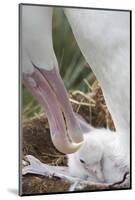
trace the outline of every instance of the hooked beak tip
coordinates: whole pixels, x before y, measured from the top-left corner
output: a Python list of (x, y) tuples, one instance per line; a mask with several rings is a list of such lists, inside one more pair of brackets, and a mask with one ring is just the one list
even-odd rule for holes
[(57, 140), (54, 140), (52, 139), (54, 145), (57, 149), (59, 151), (62, 153), (66, 154), (70, 154), (74, 153), (79, 150), (82, 145), (83, 145), (83, 141), (79, 143), (72, 143), (68, 142), (67, 144), (63, 144), (62, 142), (57, 142)]

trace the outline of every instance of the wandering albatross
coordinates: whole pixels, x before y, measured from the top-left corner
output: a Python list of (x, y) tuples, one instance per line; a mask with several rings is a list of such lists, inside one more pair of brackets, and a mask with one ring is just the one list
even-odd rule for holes
[[(81, 145), (83, 140), (83, 136), (81, 131), (80, 126), (75, 117), (70, 103), (68, 99), (68, 96), (62, 80), (59, 74), (58, 68), (58, 64), (56, 58), (53, 48), (52, 39), (52, 18), (53, 8), (46, 7), (30, 6), (23, 6), (22, 11), (22, 59), (23, 82), (25, 86), (29, 88), (32, 93), (37, 99), (47, 113), (51, 132), (51, 137), (54, 144), (58, 150), (64, 153), (71, 153), (77, 150)], [(63, 117), (62, 110), (66, 121), (66, 127)], [(68, 132), (65, 130), (67, 125)]]
[[(94, 10), (63, 8), (78, 44), (84, 56), (91, 67), (101, 85), (107, 106), (112, 116), (116, 130), (115, 137), (110, 137), (110, 132), (106, 134), (109, 130), (101, 130), (103, 133), (105, 139), (111, 138), (109, 141), (113, 140), (113, 146), (115, 150), (114, 163), (107, 160), (104, 173), (110, 173), (111, 168), (124, 166), (123, 176), (129, 171), (130, 139), (130, 115), (129, 84), (130, 57), (129, 52), (130, 45), (129, 24), (129, 12), (120, 11)], [(85, 140), (88, 136), (83, 136), (83, 122), (78, 120), (74, 114), (65, 88), (59, 73), (58, 63), (53, 49), (52, 36), (52, 22), (53, 8), (37, 6), (22, 6), (22, 55), (21, 59), (23, 75), (23, 83), (32, 93), (37, 99), (47, 113), (50, 129), (52, 141), (58, 150), (68, 155), (69, 159), (69, 167), (72, 171), (72, 157), (74, 157), (74, 162), (79, 154), (85, 153)], [(110, 150), (104, 148), (104, 143), (102, 138), (95, 134), (96, 139), (92, 140), (95, 149), (90, 148), (89, 154), (95, 156), (100, 161), (99, 154), (94, 153), (102, 149), (105, 157), (109, 155), (104, 153)], [(28, 156), (29, 160), (32, 165), (25, 167), (23, 173), (25, 174), (31, 172), (44, 174), (47, 166), (36, 165), (37, 169), (34, 169), (33, 164), (35, 159), (37, 164), (42, 164), (31, 156)], [(104, 182), (100, 170), (98, 170), (101, 182)], [(115, 162), (115, 158), (118, 159), (121, 166), (117, 166)], [(80, 159), (81, 164), (85, 164), (83, 158)], [(122, 177), (120, 174), (120, 178), (114, 180), (121, 181)], [(57, 172), (56, 167), (55, 170), (50, 166), (53, 172)], [(113, 183), (113, 178), (112, 176), (112, 180), (104, 181)], [(64, 114), (65, 121), (64, 122), (62, 111)], [(61, 171), (66, 177), (65, 172)], [(38, 172), (38, 166), (40, 169)]]

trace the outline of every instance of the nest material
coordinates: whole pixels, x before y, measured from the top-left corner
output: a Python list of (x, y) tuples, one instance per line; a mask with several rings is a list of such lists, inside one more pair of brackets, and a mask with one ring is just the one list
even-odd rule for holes
[(90, 89), (91, 90), (89, 93), (85, 94), (83, 92), (77, 91), (71, 92), (70, 95), (71, 101), (74, 111), (78, 113), (90, 124), (94, 127), (99, 128), (103, 128), (101, 127), (112, 129), (110, 130), (115, 130), (114, 124), (112, 120), (111, 116), (107, 108), (103, 95), (101, 88), (98, 82), (96, 80)]
[[(24, 120), (23, 125), (22, 148), (22, 157), (29, 154), (34, 156), (40, 160), (41, 162), (46, 163), (52, 165), (67, 165), (67, 160), (65, 155), (57, 151), (57, 150), (53, 145), (50, 137), (50, 133), (47, 118), (45, 114), (42, 113), (37, 115), (30, 119)], [(91, 92), (85, 94), (79, 91), (70, 92), (69, 96), (73, 107), (73, 110), (78, 113), (90, 124), (95, 127), (108, 127), (113, 130), (115, 129), (113, 122), (105, 104), (105, 103), (101, 89), (98, 83), (96, 81), (91, 88)], [(68, 191), (70, 184), (56, 177), (48, 177), (36, 175), (29, 174), (22, 177), (22, 193), (25, 194), (51, 193), (56, 192), (63, 192)], [(108, 189), (113, 189), (109, 187), (105, 187), (101, 185), (97, 187), (96, 185), (87, 186), (82, 190), (88, 191)]]

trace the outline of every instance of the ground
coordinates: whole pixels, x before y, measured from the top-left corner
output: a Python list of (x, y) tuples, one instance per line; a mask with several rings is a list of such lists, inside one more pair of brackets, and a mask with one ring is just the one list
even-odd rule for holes
[[(32, 155), (39, 159), (42, 162), (51, 165), (67, 165), (67, 160), (65, 155), (57, 151), (53, 145), (50, 137), (50, 133), (47, 118), (45, 114), (41, 113), (35, 117), (28, 119), (23, 120), (22, 137), (22, 148), (21, 150), (22, 154), (22, 158), (25, 158), (25, 155)], [(97, 82), (96, 82), (91, 89), (91, 93), (85, 94), (79, 91), (70, 92), (69, 97), (73, 107), (74, 111), (78, 113), (89, 123), (95, 127), (108, 127), (113, 130), (115, 129), (110, 115), (106, 107), (102, 92)], [(48, 177), (36, 175), (29, 174), (22, 177), (22, 194), (26, 195), (27, 194), (51, 193), (66, 192), (68, 191), (70, 184), (59, 178), (55, 177)], [(99, 185), (101, 186), (93, 185), (89, 185), (82, 190), (86, 191), (90, 191), (108, 189), (115, 189), (115, 187), (107, 186)]]

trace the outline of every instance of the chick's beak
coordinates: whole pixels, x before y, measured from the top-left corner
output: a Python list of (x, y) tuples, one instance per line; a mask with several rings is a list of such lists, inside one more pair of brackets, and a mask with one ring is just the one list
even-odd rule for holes
[(67, 93), (64, 86), (63, 82), (60, 76), (58, 71), (54, 68), (52, 70), (48, 70), (37, 68), (39, 67), (34, 66), (34, 70), (31, 74), (25, 73), (23, 73), (23, 81), (24, 85), (28, 88), (42, 106), (43, 108), (47, 114), (50, 128), (51, 136), (54, 146), (61, 152), (67, 154), (72, 153), (78, 150), (80, 147), (83, 141), (83, 137), (81, 129), (79, 124), (75, 117), (70, 103), (68, 99)]

